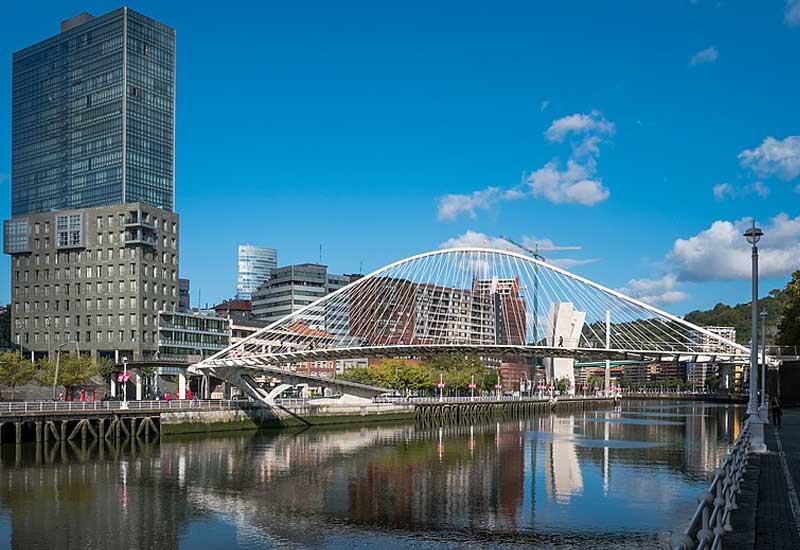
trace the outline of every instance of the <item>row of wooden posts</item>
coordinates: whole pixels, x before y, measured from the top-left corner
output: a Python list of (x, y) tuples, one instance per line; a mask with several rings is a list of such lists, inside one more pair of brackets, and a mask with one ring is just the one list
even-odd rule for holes
[(0, 421), (0, 444), (9, 442), (2, 439), (5, 425), (14, 424), (14, 443), (21, 444), (23, 440), (23, 427), (30, 424), (34, 425), (36, 443), (48, 443), (51, 437), (56, 441), (66, 442), (80, 438), (83, 442), (88, 439), (97, 440), (119, 440), (123, 438), (144, 436), (148, 440), (151, 432), (160, 436), (160, 421), (158, 416), (130, 417), (115, 416), (111, 418), (106, 417), (74, 419), (25, 419), (9, 421)]
[(420, 404), (415, 407), (415, 421), (421, 425), (426, 425), (444, 423), (465, 423), (494, 418), (519, 418), (552, 412), (563, 412), (607, 408), (614, 406), (614, 399), (588, 399), (586, 400), (532, 401), (509, 401), (487, 402), (430, 403)]

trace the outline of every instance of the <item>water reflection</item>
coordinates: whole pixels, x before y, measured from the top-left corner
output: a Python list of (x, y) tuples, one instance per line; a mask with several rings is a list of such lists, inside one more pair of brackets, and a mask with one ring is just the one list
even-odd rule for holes
[(0, 546), (53, 549), (105, 547), (170, 550), (174, 548), (421, 547), (432, 548), (464, 545), (516, 547), (544, 544), (560, 547), (643, 547), (660, 545), (668, 531), (689, 517), (695, 505), (694, 496), (704, 487), (727, 445), (738, 435), (741, 411), (734, 407), (651, 403), (628, 404), (618, 409), (467, 426), (451, 426), (421, 430), (409, 425), (373, 426), (342, 430), (314, 430), (181, 439), (141, 445), (132, 442), (122, 448), (90, 451), (62, 447), (56, 460), (37, 459), (33, 451), (4, 446), (0, 455)]

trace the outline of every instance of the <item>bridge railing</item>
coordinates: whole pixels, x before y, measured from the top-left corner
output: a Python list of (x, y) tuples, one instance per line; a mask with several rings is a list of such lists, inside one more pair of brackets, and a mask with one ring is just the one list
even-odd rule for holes
[(800, 356), (800, 346), (767, 346), (767, 354), (771, 356)]
[(722, 545), (722, 536), (732, 530), (731, 515), (736, 506), (736, 500), (740, 491), (742, 479), (745, 472), (750, 441), (750, 422), (748, 418), (744, 423), (741, 433), (732, 447), (726, 455), (720, 467), (715, 470), (713, 479), (708, 489), (697, 497), (699, 503), (687, 527), (671, 537), (670, 542), (672, 550), (706, 549), (719, 550)]
[(237, 400), (158, 400), (145, 400), (141, 401), (127, 401), (127, 408), (122, 407), (125, 402), (119, 401), (36, 401), (14, 402), (0, 402), (0, 415), (57, 412), (71, 412), (134, 411), (164, 411), (198, 409), (230, 410), (250, 406), (253, 402)]
[[(529, 401), (549, 401), (554, 398), (547, 394), (539, 396), (535, 394), (531, 396), (527, 395), (523, 396), (475, 396), (474, 398), (470, 396), (446, 397), (442, 398), (429, 396), (423, 397), (377, 397), (372, 401), (376, 403), (410, 403), (414, 404), (437, 403), (454, 403), (477, 402), (483, 403), (506, 402)], [(577, 394), (575, 395), (565, 395), (557, 396), (557, 400), (607, 399), (607, 397)]]

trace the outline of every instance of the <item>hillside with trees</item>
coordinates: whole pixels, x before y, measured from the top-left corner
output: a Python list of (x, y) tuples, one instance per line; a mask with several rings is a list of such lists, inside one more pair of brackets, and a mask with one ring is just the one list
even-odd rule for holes
[[(792, 345), (800, 345), (800, 270), (793, 274), (792, 279), (784, 289), (774, 289), (759, 300), (759, 311), (767, 310), (767, 338), (769, 344)], [(731, 326), (736, 328), (737, 334), (737, 342), (744, 345), (748, 345), (751, 334), (751, 301), (731, 306), (720, 302), (712, 309), (703, 311), (699, 310), (692, 311), (684, 317), (687, 321), (700, 326)]]

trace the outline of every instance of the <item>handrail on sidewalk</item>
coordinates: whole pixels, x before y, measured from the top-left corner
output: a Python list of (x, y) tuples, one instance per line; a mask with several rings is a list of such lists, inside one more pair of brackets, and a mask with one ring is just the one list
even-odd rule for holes
[(722, 545), (722, 538), (725, 533), (732, 531), (731, 520), (732, 511), (737, 508), (736, 500), (741, 488), (742, 479), (746, 470), (751, 435), (750, 428), (750, 418), (744, 422), (742, 430), (736, 441), (725, 457), (722, 463), (715, 471), (714, 477), (708, 489), (697, 497), (699, 504), (687, 527), (681, 532), (674, 534), (670, 540), (671, 548), (675, 550), (706, 549), (719, 550)]
[[(245, 400), (176, 400), (168, 400), (115, 401), (35, 401), (13, 402), (0, 402), (0, 415), (19, 413), (76, 412), (113, 411), (142, 411), (146, 410), (163, 411), (196, 409), (200, 408), (220, 410), (228, 410), (251, 406), (252, 402)], [(128, 406), (123, 408), (123, 402)]]

